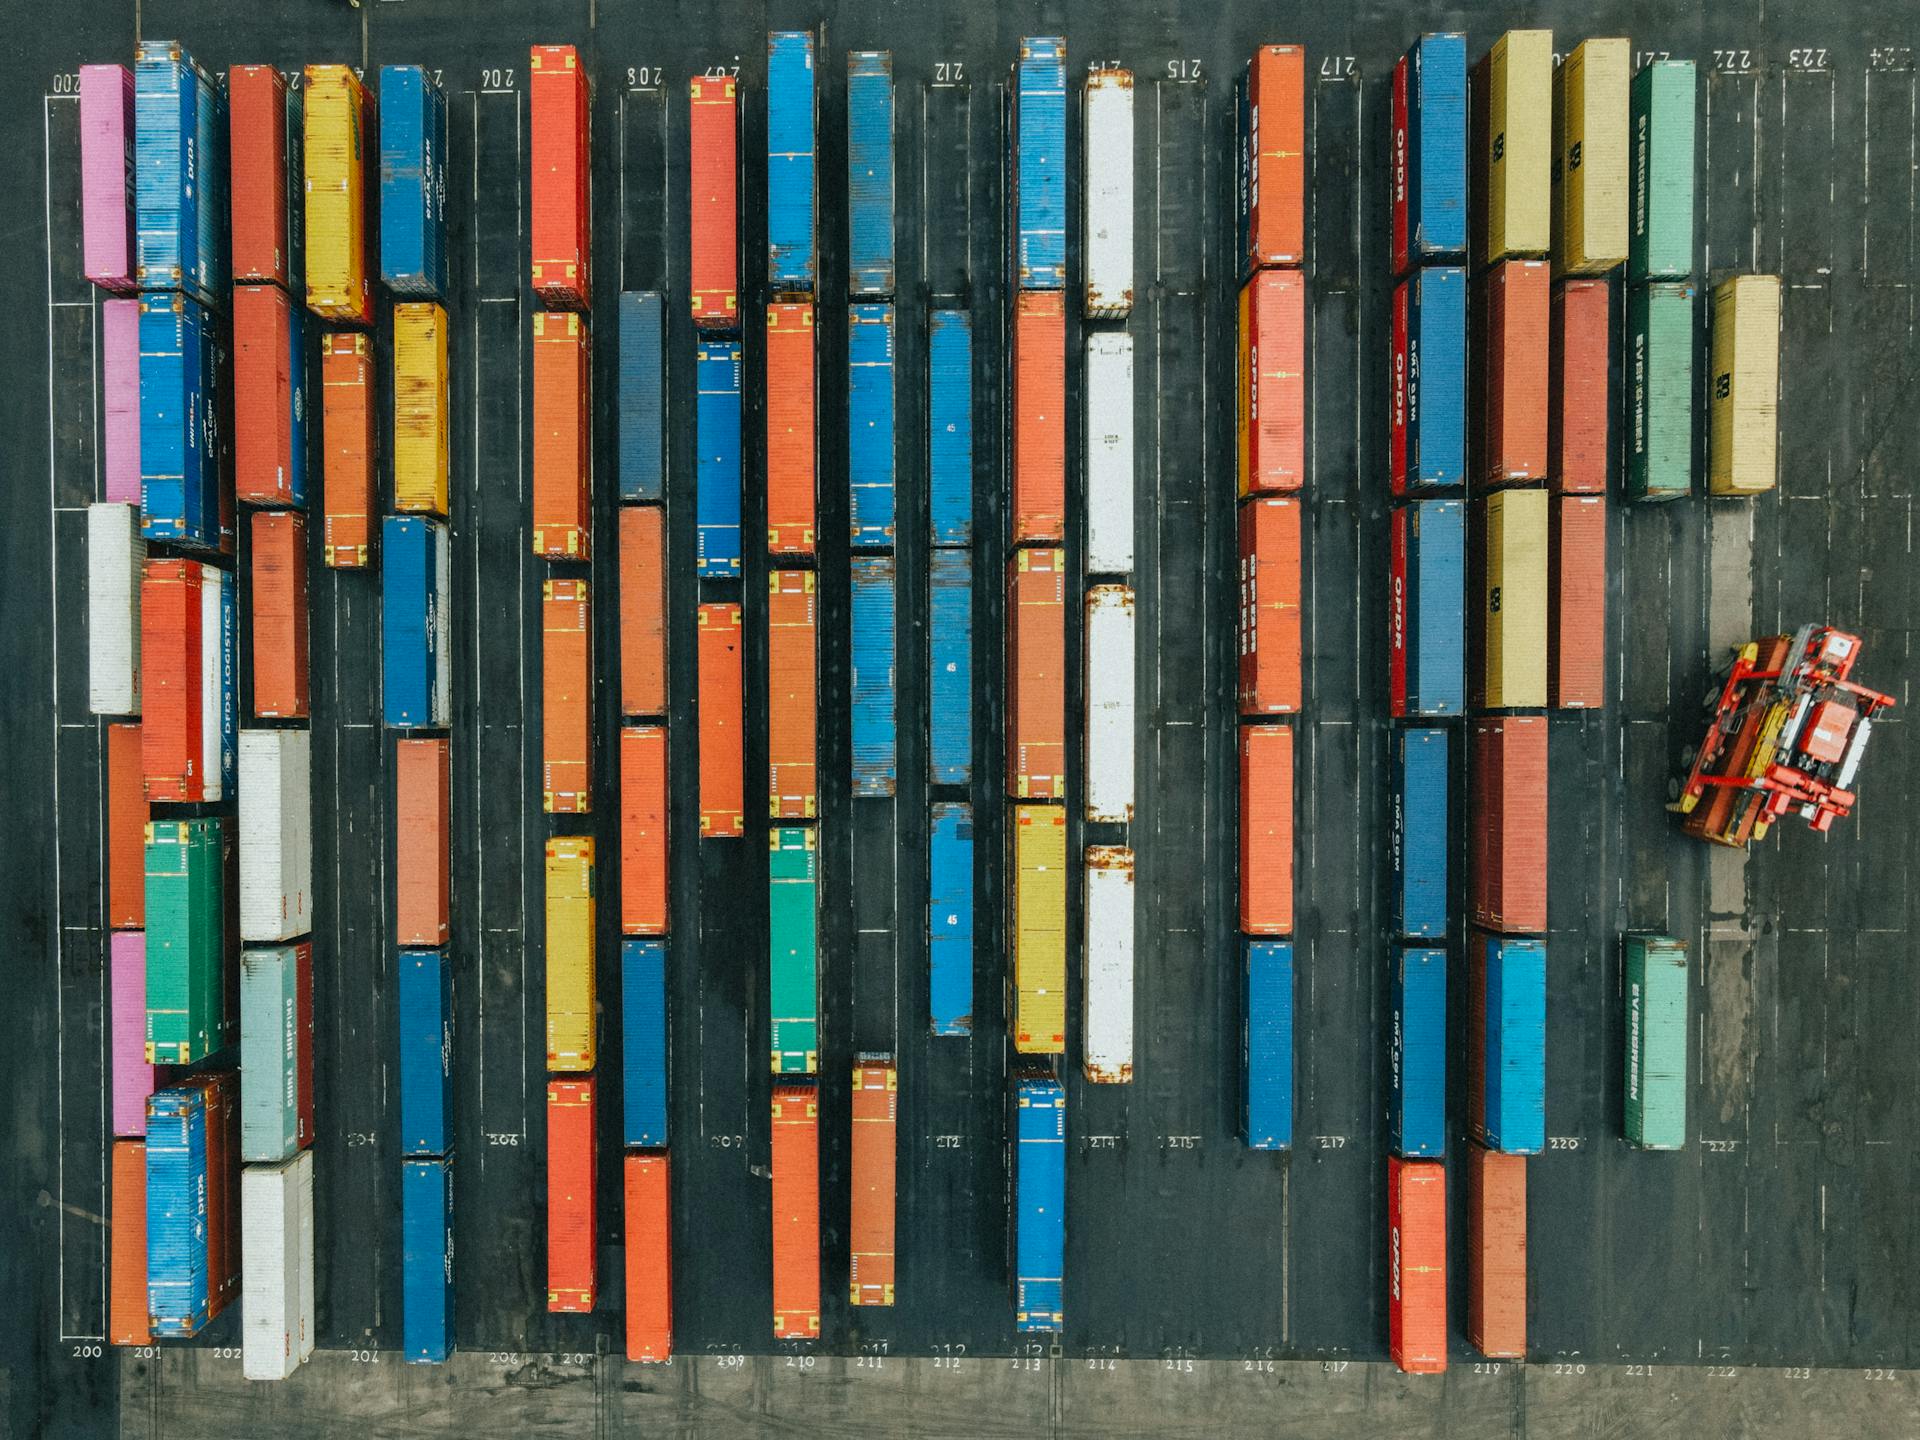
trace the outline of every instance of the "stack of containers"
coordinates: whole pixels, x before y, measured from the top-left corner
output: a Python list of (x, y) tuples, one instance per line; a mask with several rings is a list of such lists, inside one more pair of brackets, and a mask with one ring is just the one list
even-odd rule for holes
[(1242, 1136), (1252, 1149), (1289, 1150), (1293, 1135), (1295, 717), (1303, 710), (1303, 488), (1306, 474), (1305, 55), (1302, 45), (1264, 45), (1254, 52), (1236, 86), (1236, 279), (1240, 284), (1235, 378), (1236, 424), (1239, 847), (1238, 856), (1243, 1055)]
[[(1066, 384), (1066, 75), (1063, 37), (1023, 37), (1014, 76), (1013, 193), (1013, 464), (1006, 608), (1007, 762), (1012, 1015), (1008, 1017), (1016, 1058), (1013, 1099), (1019, 1136), (1014, 1163), (1013, 1301), (1017, 1333), (1058, 1334), (1063, 1328), (1065, 1110), (1057, 1058), (1066, 1052), (1067, 821), (1065, 762), (1066, 564), (1065, 402)], [(1044, 1112), (1046, 1138), (1027, 1135), (1033, 1114)]]
[(1692, 487), (1695, 344), (1694, 335), (1695, 172), (1697, 77), (1693, 61), (1664, 59), (1646, 62), (1632, 79), (1630, 97), (1631, 191), (1627, 271), (1624, 428), (1624, 491), (1629, 499), (1653, 501), (1686, 497)]
[(1457, 719), (1465, 714), (1465, 590), (1466, 260), (1468, 229), (1466, 40), (1459, 32), (1422, 34), (1394, 68), (1390, 112), (1391, 257), (1395, 280), (1390, 357), (1390, 716), (1391, 889), (1388, 962), (1391, 999), (1388, 1227), (1390, 1349), (1395, 1365), (1413, 1374), (1444, 1371), (1447, 1356), (1445, 1155), (1446, 1137), (1446, 968), (1456, 928), (1451, 867), (1453, 757), (1460, 747)]

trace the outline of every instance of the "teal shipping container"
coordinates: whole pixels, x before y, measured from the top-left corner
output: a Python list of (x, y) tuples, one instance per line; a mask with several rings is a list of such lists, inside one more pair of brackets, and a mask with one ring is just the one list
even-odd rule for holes
[(1688, 1031), (1688, 969), (1685, 945), (1669, 937), (1630, 935), (1625, 938), (1624, 998), (1626, 1034), (1625, 1096), (1625, 1131), (1628, 1142), (1643, 1149), (1676, 1150), (1685, 1147)]

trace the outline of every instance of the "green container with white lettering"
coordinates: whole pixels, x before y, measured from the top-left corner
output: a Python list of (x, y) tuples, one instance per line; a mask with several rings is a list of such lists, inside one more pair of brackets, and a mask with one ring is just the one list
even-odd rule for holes
[(769, 878), (769, 928), (771, 1047), (772, 1071), (777, 1074), (816, 1074), (818, 1069), (817, 851), (814, 827), (776, 827), (770, 831)]
[(1625, 370), (1628, 408), (1626, 482), (1629, 499), (1656, 501), (1686, 497), (1692, 490), (1695, 344), (1694, 337), (1695, 287), (1685, 283), (1655, 282), (1628, 286)]
[(1634, 78), (1630, 90), (1631, 183), (1629, 227), (1628, 280), (1686, 279), (1693, 274), (1695, 218), (1696, 69), (1692, 60), (1660, 60), (1645, 65)]
[(147, 1061), (158, 1064), (191, 1064), (225, 1045), (229, 1022), (225, 1012), (225, 834), (221, 817), (148, 823), (145, 842)]
[(1630, 1144), (1649, 1150), (1679, 1150), (1686, 1144), (1686, 1117), (1689, 978), (1686, 947), (1670, 937), (1631, 935), (1625, 937), (1624, 1003), (1626, 1032), (1625, 1135)]

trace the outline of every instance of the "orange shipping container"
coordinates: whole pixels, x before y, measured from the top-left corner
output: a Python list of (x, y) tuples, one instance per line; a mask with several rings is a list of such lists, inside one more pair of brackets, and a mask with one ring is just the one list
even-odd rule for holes
[(1060, 799), (1065, 794), (1065, 551), (1058, 549), (1019, 549), (1009, 563), (1007, 684), (1009, 688), (1008, 769), (1009, 794), (1020, 799)]
[(533, 470), (532, 547), (535, 554), (551, 560), (583, 560), (591, 557), (590, 482), (591, 477), (589, 339), (582, 317), (574, 313), (542, 312), (533, 315)]
[(1248, 210), (1247, 240), (1249, 253), (1243, 259), (1244, 266), (1300, 265), (1304, 257), (1305, 119), (1305, 48), (1295, 45), (1265, 45), (1253, 54), (1247, 75), (1249, 132), (1244, 142), (1249, 153), (1242, 161), (1248, 168), (1246, 203)]
[(1490, 484), (1544, 479), (1548, 470), (1549, 266), (1545, 261), (1509, 260), (1492, 269), (1485, 281), (1485, 384), (1483, 477)]
[(108, 1343), (118, 1346), (135, 1346), (151, 1344), (147, 1282), (146, 1145), (143, 1140), (116, 1140), (112, 1147)]
[(632, 1362), (664, 1362), (672, 1356), (672, 1312), (670, 1162), (667, 1153), (627, 1154), (624, 1161), (625, 1200), (626, 1356)]
[(115, 929), (144, 929), (145, 919), (144, 894), (145, 882), (144, 833), (151, 814), (144, 788), (141, 754), (141, 727), (137, 722), (108, 725), (106, 758), (108, 885), (108, 924)]
[(1606, 493), (1610, 403), (1610, 294), (1606, 279), (1569, 280), (1554, 288), (1551, 310), (1549, 449), (1549, 475), (1556, 489), (1564, 493)]
[(665, 511), (659, 506), (625, 505), (619, 511), (620, 684), (624, 716), (662, 716), (666, 710), (666, 609)]
[(1467, 1144), (1468, 1196), (1468, 1337), (1486, 1357), (1523, 1359), (1526, 1349), (1527, 1299), (1527, 1158), (1523, 1155), (1498, 1153), (1471, 1141)]
[(816, 577), (813, 571), (774, 571), (769, 575), (768, 650), (769, 815), (774, 818), (814, 818), (817, 814), (816, 725), (817, 705), (817, 626)]
[(1020, 291), (1015, 318), (1015, 441), (1012, 526), (1014, 544), (1064, 543), (1065, 487), (1065, 350), (1064, 291)]
[(1239, 915), (1241, 932), (1249, 935), (1286, 936), (1293, 930), (1294, 802), (1294, 731), (1289, 724), (1249, 724), (1240, 726), (1239, 747), (1240, 810), (1239, 821)]
[(816, 521), (814, 309), (807, 303), (781, 303), (768, 306), (766, 339), (767, 429), (767, 508), (768, 550), (775, 555), (808, 556), (814, 555)]
[(1408, 1373), (1439, 1373), (1445, 1371), (1447, 1358), (1445, 1165), (1438, 1161), (1411, 1161), (1388, 1156), (1388, 1243), (1390, 1354), (1397, 1367)]
[(853, 1075), (851, 1157), (850, 1268), (849, 1303), (858, 1306), (891, 1306), (894, 1302), (896, 1203), (897, 1070), (891, 1061), (857, 1064)]
[(591, 809), (590, 770), (590, 709), (592, 688), (590, 599), (585, 580), (548, 580), (543, 587), (542, 725), (543, 763), (543, 810), (549, 813), (586, 813)]
[(1468, 846), (1469, 916), (1473, 925), (1508, 934), (1544, 933), (1547, 927), (1548, 799), (1548, 723), (1545, 716), (1479, 716), (1471, 721), (1468, 760), (1469, 826)]
[(549, 1080), (547, 1114), (547, 1228), (548, 1232), (547, 1307), (550, 1312), (592, 1312), (596, 1297), (597, 1216), (596, 1201), (595, 1082), (591, 1076), (579, 1080)]
[(1605, 701), (1607, 504), (1604, 495), (1568, 494), (1554, 497), (1550, 514), (1549, 583), (1549, 705), (1562, 708), (1600, 708)]
[(585, 308), (590, 299), (590, 180), (591, 97), (589, 83), (573, 45), (538, 45), (531, 47), (529, 85), (530, 145), (531, 288), (549, 306)]
[(701, 838), (733, 838), (743, 834), (744, 785), (742, 735), (743, 712), (740, 604), (711, 603), (699, 605), (697, 645), (699, 797)]
[(1238, 380), (1236, 391), (1238, 495), (1297, 491), (1305, 477), (1305, 282), (1298, 270), (1265, 270), (1257, 272), (1240, 291), (1238, 332)]
[(820, 1218), (819, 1214), (817, 1089), (811, 1085), (776, 1085), (772, 1091), (771, 1166), (773, 1245), (773, 1332), (776, 1339), (818, 1339), (820, 1332)]
[(309, 716), (309, 634), (306, 517), (298, 511), (255, 511), (251, 521), (251, 575), (253, 712), (256, 718), (299, 719)]
[(621, 825), (620, 831), (622, 933), (660, 936), (668, 931), (668, 762), (667, 730), (662, 725), (624, 727), (620, 733)]
[(697, 326), (733, 330), (738, 316), (738, 110), (735, 78), (724, 76), (695, 76), (690, 82), (690, 231), (692, 312)]
[(337, 568), (358, 568), (367, 565), (370, 544), (375, 446), (372, 355), (367, 335), (335, 332), (323, 336), (322, 365), (324, 470), (323, 478), (324, 546), (327, 566)]
[(449, 741), (445, 737), (399, 739), (396, 743), (396, 942), (402, 946), (440, 946), (449, 935), (450, 857), (450, 770)]
[(1239, 508), (1239, 706), (1242, 715), (1255, 716), (1297, 713), (1302, 705), (1302, 547), (1300, 502), (1294, 498), (1256, 497)]
[(232, 292), (234, 492), (238, 500), (265, 505), (299, 504), (293, 492), (295, 469), (306, 458), (292, 453), (296, 438), (293, 421), (303, 377), (294, 372), (294, 302), (277, 285), (237, 285)]

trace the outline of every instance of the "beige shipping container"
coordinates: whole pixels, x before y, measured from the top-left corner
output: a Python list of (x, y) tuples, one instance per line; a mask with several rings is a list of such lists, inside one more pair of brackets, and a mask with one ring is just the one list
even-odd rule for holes
[(1508, 258), (1546, 255), (1551, 245), (1551, 182), (1553, 59), (1551, 30), (1510, 30), (1495, 43), (1487, 59), (1486, 150), (1480, 161), (1486, 168), (1486, 264)]
[(1496, 491), (1483, 502), (1482, 686), (1482, 702), (1488, 709), (1527, 709), (1547, 706), (1549, 494), (1545, 489)]
[(1554, 147), (1552, 178), (1553, 257), (1556, 275), (1602, 275), (1625, 262), (1628, 248), (1629, 188), (1628, 137), (1631, 66), (1629, 41), (1622, 38), (1593, 38), (1580, 43), (1554, 73), (1553, 107)]
[(1747, 495), (1771, 490), (1776, 484), (1781, 293), (1779, 276), (1744, 275), (1727, 278), (1713, 289), (1711, 309), (1711, 363), (1709, 385), (1709, 492), (1715, 495)]

